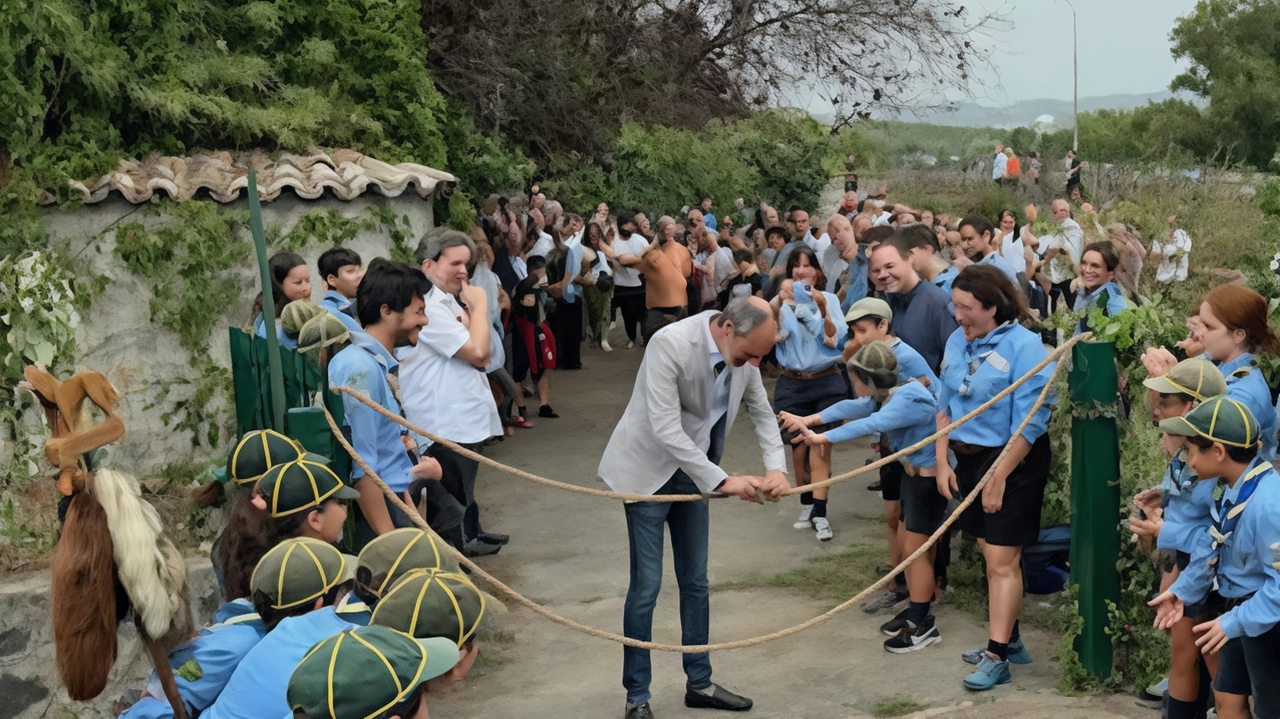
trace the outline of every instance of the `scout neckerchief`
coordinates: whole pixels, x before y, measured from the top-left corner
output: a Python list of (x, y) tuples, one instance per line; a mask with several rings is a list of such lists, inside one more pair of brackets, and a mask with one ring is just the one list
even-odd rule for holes
[(1230, 537), (1251, 496), (1257, 488), (1259, 475), (1272, 467), (1266, 462), (1261, 462), (1240, 479), (1241, 484), (1235, 500), (1225, 499), (1226, 483), (1220, 478), (1214, 490), (1215, 503), (1210, 512), (1215, 523), (1208, 529), (1214, 540), (1213, 547), (1215, 551)]
[(970, 383), (983, 364), (990, 362), (999, 372), (1005, 372), (1010, 369), (1009, 362), (996, 352), (999, 343), (1003, 341), (1004, 337), (1014, 326), (1014, 322), (1006, 322), (993, 330), (983, 337), (966, 344), (964, 351), (964, 360), (967, 365), (967, 372), (957, 393), (962, 396), (967, 396), (970, 391)]
[(1185, 492), (1190, 492), (1198, 478), (1196, 474), (1187, 463), (1187, 449), (1184, 445), (1175, 452), (1166, 471), (1169, 479), (1168, 486), (1168, 491), (1164, 494), (1162, 506), (1167, 507), (1171, 497), (1180, 495)]

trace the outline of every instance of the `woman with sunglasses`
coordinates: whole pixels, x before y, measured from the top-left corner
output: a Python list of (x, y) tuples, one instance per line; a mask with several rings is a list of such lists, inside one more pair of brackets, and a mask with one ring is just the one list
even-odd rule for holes
[[(978, 416), (937, 441), (937, 489), (948, 498), (964, 498), (991, 468), (1006, 445), (1012, 445), (976, 501), (959, 517), (959, 529), (977, 538), (986, 562), (989, 593), (989, 641), (986, 648), (967, 653), (963, 658), (978, 668), (963, 680), (966, 688), (983, 691), (1011, 681), (1009, 662), (1024, 664), (1031, 661), (1020, 639), (1017, 620), (1023, 597), (1020, 563), (1022, 546), (1036, 542), (1040, 527), (1041, 509), (1051, 459), (1047, 428), (1053, 396), (1032, 415), (1031, 408), (1054, 372), (1052, 363)], [(948, 341), (941, 367), (938, 430), (981, 406), (1043, 361), (1047, 355), (1039, 334), (1018, 324), (1029, 315), (1026, 301), (1004, 272), (988, 265), (973, 265), (960, 272), (951, 288), (958, 328)], [(1014, 434), (1028, 414), (1033, 416), (1021, 433)], [(954, 455), (954, 469), (948, 457)]]

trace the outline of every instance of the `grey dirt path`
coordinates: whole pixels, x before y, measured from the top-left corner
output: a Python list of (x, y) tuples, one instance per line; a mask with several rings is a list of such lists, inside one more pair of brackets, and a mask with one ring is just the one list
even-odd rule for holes
[[(755, 699), (754, 717), (866, 717), (876, 703), (904, 695), (927, 707), (922, 714), (962, 717), (1157, 717), (1125, 697), (1067, 698), (1055, 693), (1056, 667), (1048, 658), (1056, 638), (1037, 630), (1024, 632), (1036, 663), (1014, 669), (1015, 683), (977, 696), (965, 691), (959, 682), (968, 669), (958, 655), (985, 642), (985, 628), (970, 615), (943, 605), (938, 614), (943, 643), (903, 657), (884, 653), (878, 626), (889, 617), (853, 609), (807, 632), (757, 647), (712, 655), (716, 680)], [(553, 490), (484, 468), (477, 487), (485, 529), (511, 534), (511, 543), (496, 556), (480, 560), (485, 568), (521, 592), (556, 612), (595, 627), (619, 632), (628, 578), (628, 546), (622, 505), (609, 500)], [(431, 712), (439, 717), (506, 719), (537, 717), (622, 717), (624, 698), (621, 682), (621, 646), (553, 624), (508, 602), (498, 640), (482, 644), (480, 664), (464, 684), (431, 698)], [(628, 399), (643, 350), (624, 350), (625, 338), (616, 330), (613, 354), (584, 350), (584, 370), (552, 373), (552, 402), (561, 419), (533, 419), (535, 426), (488, 450), (494, 459), (553, 478), (603, 488), (595, 474), (598, 460)], [(811, 531), (793, 529), (797, 500), (762, 506), (727, 498), (712, 501), (709, 576), (712, 587), (755, 575), (768, 577), (856, 544), (878, 549), (884, 546), (881, 502), (860, 476), (832, 490), (831, 511), (835, 540), (817, 543)], [(794, 589), (713, 590), (711, 641), (727, 641), (771, 633), (824, 612), (837, 602), (813, 599)], [(710, 715), (683, 707), (684, 679), (678, 654), (654, 653), (653, 708), (658, 719)], [(731, 473), (762, 473), (761, 455), (744, 411), (727, 444), (724, 466)], [(655, 641), (679, 642), (678, 595), (669, 560), (655, 619)], [(836, 472), (862, 465), (870, 453), (866, 443), (836, 449)]]

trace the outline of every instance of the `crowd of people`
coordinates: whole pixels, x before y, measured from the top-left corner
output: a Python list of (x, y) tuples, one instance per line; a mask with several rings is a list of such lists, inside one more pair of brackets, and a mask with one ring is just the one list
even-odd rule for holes
[[(789, 486), (823, 482), (833, 474), (831, 444), (866, 437), (882, 457), (913, 445), (989, 401), (1043, 361), (1062, 336), (1041, 322), (1051, 313), (1122, 313), (1141, 301), (1138, 282), (1145, 259), (1158, 257), (1157, 282), (1185, 281), (1191, 240), (1170, 216), (1170, 237), (1145, 245), (1127, 225), (1101, 226), (1089, 208), (1053, 200), (1053, 234), (1033, 235), (1037, 209), (960, 217), (887, 201), (887, 191), (845, 193), (833, 215), (816, 222), (805, 207), (744, 206), (717, 214), (712, 196), (698, 197), (676, 217), (597, 205), (586, 220), (534, 188), (526, 196), (488, 198), (470, 233), (438, 228), (422, 236), (413, 266), (333, 247), (316, 263), (324, 296), (314, 304), (311, 272), (299, 256), (281, 252), (269, 260), (275, 318), (255, 309), (254, 330), (316, 359), (333, 386), (345, 386), (438, 437), (477, 453), (538, 421), (552, 421), (551, 371), (581, 369), (583, 350), (645, 352), (634, 392), (600, 465), (600, 478), (619, 492), (654, 494), (722, 493), (773, 501)], [(230, 522), (212, 551), (224, 603), (214, 624), (170, 657), (189, 713), (212, 717), (423, 716), (432, 684), (463, 678), (474, 660), (483, 596), (430, 534), (414, 528), (413, 513), (467, 557), (495, 554), (511, 539), (483, 528), (476, 490), (478, 462), (349, 399), (343, 429), (369, 468), (404, 502), (407, 514), (357, 465), (347, 479), (282, 435), (260, 430), (241, 438), (227, 464), (235, 486)], [(1276, 407), (1252, 353), (1277, 351), (1263, 298), (1244, 287), (1226, 286), (1211, 291), (1190, 319), (1182, 363), (1164, 347), (1147, 352), (1151, 409), (1172, 458), (1163, 485), (1134, 499), (1143, 512), (1132, 528), (1157, 550), (1163, 577), (1156, 621), (1173, 636), (1168, 705), (1171, 719), (1201, 716), (1212, 683), (1220, 718), (1246, 717), (1249, 694), (1258, 717), (1279, 718), (1280, 580), (1267, 548), (1280, 538), (1280, 499), (1268, 460), (1276, 459)], [(879, 471), (889, 568), (915, 552), (989, 470), (992, 478), (954, 527), (981, 545), (989, 594), (989, 642), (964, 653), (966, 688), (983, 691), (1012, 681), (1011, 665), (1031, 662), (1017, 623), (1023, 599), (1022, 549), (1037, 541), (1052, 450), (1047, 436), (1050, 402), (1031, 411), (1054, 370), (1050, 364), (970, 422)], [(685, 644), (707, 643), (707, 503), (637, 503), (625, 505), (632, 552), (624, 628), (626, 636), (648, 640), (661, 579), (664, 528), (671, 528)], [(945, 596), (952, 535), (948, 534), (863, 609), (896, 613), (881, 626), (884, 650), (900, 655), (934, 646), (942, 637), (932, 609)], [(730, 477), (717, 466), (737, 408), (746, 404), (764, 453), (766, 477)], [(746, 710), (752, 702), (712, 682), (708, 655), (685, 655), (688, 706)], [(801, 494), (794, 527), (825, 543), (841, 530), (828, 507), (837, 494), (824, 487)], [(649, 719), (649, 652), (627, 647), (623, 664), (627, 719)], [(127, 716), (173, 716), (154, 679)], [(760, 377), (776, 377), (771, 396)]]

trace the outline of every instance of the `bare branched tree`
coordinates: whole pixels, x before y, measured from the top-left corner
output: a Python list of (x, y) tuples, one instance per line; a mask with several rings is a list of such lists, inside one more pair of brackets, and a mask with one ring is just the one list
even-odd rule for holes
[(425, 0), (423, 17), (435, 79), (446, 93), (460, 101), (486, 130), (500, 129), (544, 157), (561, 147), (592, 154), (607, 145), (609, 131), (624, 119), (682, 127), (699, 127), (711, 118), (740, 116), (756, 108), (793, 102), (802, 87), (820, 87), (837, 110), (837, 123), (878, 110), (937, 107), (945, 90), (972, 91), (988, 73), (990, 40), (999, 16), (936, 0), (614, 0), (604, 3), (574, 0)]

